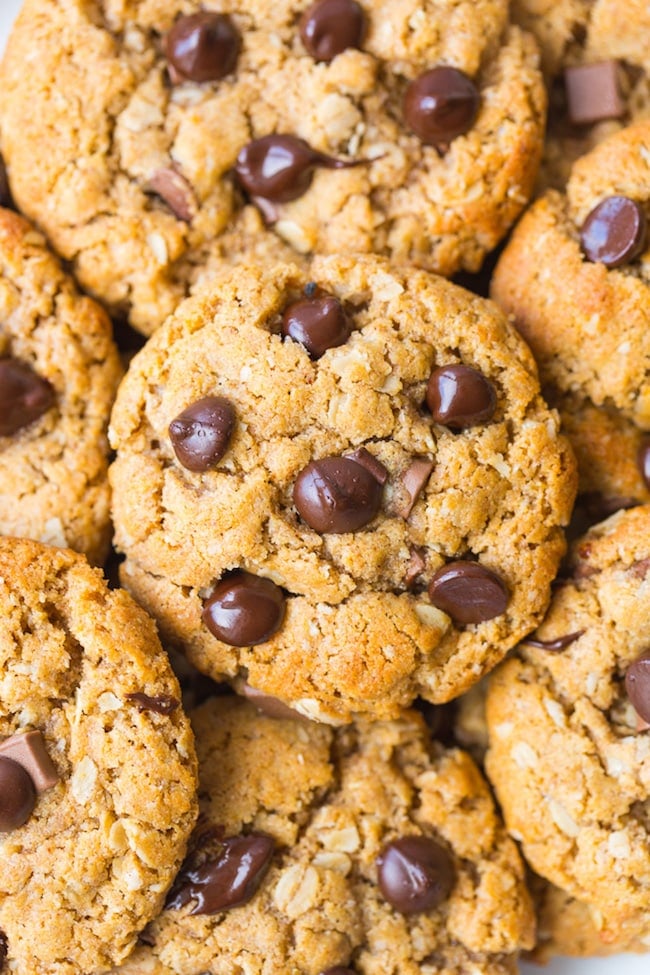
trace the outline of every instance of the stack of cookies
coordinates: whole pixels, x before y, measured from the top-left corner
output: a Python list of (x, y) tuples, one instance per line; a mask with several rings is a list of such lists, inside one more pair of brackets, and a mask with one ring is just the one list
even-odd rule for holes
[(185, 0), (25, 0), (0, 67), (0, 141), (6, 167), (0, 197), (0, 969), (18, 975), (496, 975), (516, 973), (518, 957), (650, 950), (650, 669), (645, 606), (650, 584), (650, 307), (650, 120), (645, 121), (647, 5), (595, 0), (541, 4), (526, 0)]

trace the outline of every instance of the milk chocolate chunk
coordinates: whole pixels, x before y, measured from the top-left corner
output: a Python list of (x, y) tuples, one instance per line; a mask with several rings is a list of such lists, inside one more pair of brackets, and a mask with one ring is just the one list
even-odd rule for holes
[(321, 292), (303, 298), (287, 306), (282, 317), (282, 334), (303, 345), (312, 359), (318, 359), (329, 349), (343, 345), (351, 335), (352, 329), (351, 324), (341, 302), (333, 295)]
[(127, 700), (131, 701), (140, 712), (149, 711), (167, 716), (173, 713), (180, 705), (180, 701), (176, 698), (170, 695), (164, 695), (150, 696), (142, 692), (134, 692), (126, 695)]
[(387, 469), (378, 458), (364, 447), (361, 447), (345, 456), (366, 468), (378, 482), (382, 486), (386, 483), (389, 473)]
[(479, 623), (500, 615), (505, 611), (508, 601), (508, 593), (502, 580), (493, 572), (478, 563), (459, 560), (445, 565), (435, 573), (429, 585), (429, 597), (436, 607), (449, 615), (456, 623), (465, 624)]
[(8, 758), (20, 764), (29, 775), (38, 793), (45, 791), (55, 785), (59, 780), (59, 776), (46, 748), (42, 733), (36, 730), (13, 735), (0, 743), (0, 757)]
[(204, 604), (202, 619), (211, 633), (224, 643), (233, 646), (251, 646), (267, 641), (282, 625), (286, 608), (285, 598), (281, 589), (270, 580), (244, 571), (237, 571), (217, 584), (212, 594)]
[(615, 268), (632, 261), (641, 254), (645, 247), (646, 235), (646, 218), (644, 210), (636, 201), (624, 196), (612, 196), (604, 199), (589, 213), (582, 227), (580, 238), (583, 252), (589, 261), (602, 263), (609, 268)]
[(646, 486), (650, 489), (650, 440), (645, 440), (639, 448), (637, 456), (637, 462), (639, 470)]
[(55, 402), (55, 393), (50, 383), (40, 377), (28, 364), (13, 358), (0, 358), (0, 436), (10, 436), (29, 425), (49, 410)]
[(382, 487), (376, 478), (363, 466), (350, 458), (333, 456), (310, 462), (299, 474), (293, 488), (293, 500), (299, 515), (311, 528), (320, 533), (338, 533), (353, 532), (367, 525), (378, 514), (382, 497)]
[(28, 772), (18, 763), (5, 756), (0, 756), (0, 832), (8, 832), (17, 829), (26, 823), (33, 811), (36, 800), (36, 792), (34, 784)]
[(432, 910), (448, 898), (455, 883), (455, 870), (451, 856), (437, 841), (425, 836), (406, 836), (386, 844), (377, 860), (379, 887), (386, 900), (400, 913), (408, 915)]
[(339, 169), (359, 165), (359, 161), (347, 161), (334, 158), (315, 150), (304, 140), (290, 135), (279, 134), (266, 136), (249, 142), (239, 153), (235, 166), (235, 175), (242, 188), (255, 200), (261, 199), (278, 203), (288, 202), (299, 198), (309, 189), (315, 168)]
[(301, 18), (299, 28), (301, 39), (308, 53), (317, 61), (328, 62), (348, 48), (360, 48), (363, 37), (365, 25), (363, 9), (355, 0), (317, 0), (304, 13)]
[(197, 211), (197, 201), (193, 190), (187, 179), (179, 172), (172, 167), (165, 167), (156, 171), (149, 181), (149, 188), (162, 199), (177, 218), (185, 222), (191, 222)]
[(480, 95), (474, 82), (464, 72), (449, 66), (438, 66), (424, 73), (409, 84), (404, 97), (403, 111), (406, 124), (423, 143), (445, 150), (453, 139), (469, 131), (475, 122), (480, 106)]
[(423, 489), (428, 481), (434, 466), (433, 461), (424, 458), (415, 458), (401, 476), (402, 486), (407, 496), (399, 507), (397, 513), (404, 518), (408, 518)]
[(626, 114), (626, 107), (620, 92), (619, 81), (620, 66), (617, 61), (610, 60), (564, 68), (564, 79), (569, 119), (574, 125), (583, 125), (595, 123), (606, 119), (621, 118)]
[(170, 74), (173, 81), (190, 81), (199, 83), (219, 80), (232, 72), (237, 62), (241, 45), (241, 37), (230, 16), (209, 11), (200, 11), (194, 14), (179, 17), (165, 38), (165, 51), (171, 70)]
[(435, 422), (455, 430), (460, 430), (488, 422), (493, 417), (496, 407), (496, 394), (492, 384), (480, 371), (462, 364), (451, 364), (434, 370), (429, 378), (426, 394), (426, 401)]
[(233, 686), (237, 693), (244, 697), (261, 713), (274, 719), (309, 720), (277, 698), (267, 694), (251, 686), (244, 680), (238, 678), (233, 681)]
[(206, 472), (215, 466), (224, 455), (228, 447), (235, 423), (235, 411), (231, 402), (226, 398), (217, 396), (207, 396), (190, 405), (184, 410), (170, 423), (169, 433), (173, 449), (180, 463), (187, 469), (197, 473)]
[(627, 669), (625, 677), (625, 685), (628, 696), (637, 713), (643, 721), (650, 722), (650, 651), (644, 651)]
[(169, 909), (180, 909), (192, 900), (196, 902), (190, 913), (211, 915), (243, 905), (250, 901), (259, 887), (270, 864), (275, 844), (273, 838), (260, 832), (228, 838), (222, 841), (220, 854), (216, 860), (212, 859), (193, 869), (182, 870), (169, 896), (165, 906)]

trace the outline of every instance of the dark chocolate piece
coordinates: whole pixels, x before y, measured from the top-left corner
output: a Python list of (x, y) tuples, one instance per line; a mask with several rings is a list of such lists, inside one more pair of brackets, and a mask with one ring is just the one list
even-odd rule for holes
[(254, 575), (245, 571), (237, 571), (218, 583), (210, 597), (205, 601), (202, 616), (203, 621), (212, 634), (225, 643), (232, 646), (251, 646), (267, 641), (282, 625), (286, 608), (285, 598), (282, 590), (269, 579)]
[(460, 560), (446, 564), (434, 574), (429, 586), (429, 597), (436, 607), (449, 615), (456, 623), (465, 624), (479, 623), (501, 615), (506, 609), (508, 602), (508, 592), (503, 582), (495, 573), (476, 562)]
[(308, 464), (299, 474), (294, 485), (293, 500), (299, 515), (311, 528), (320, 533), (343, 533), (356, 531), (372, 521), (380, 509), (382, 497), (382, 486), (366, 467), (347, 457), (326, 457)]
[(405, 836), (385, 845), (377, 860), (379, 888), (386, 899), (399, 913), (409, 915), (433, 910), (448, 898), (455, 883), (455, 870), (452, 858), (445, 848), (431, 838), (424, 836)]

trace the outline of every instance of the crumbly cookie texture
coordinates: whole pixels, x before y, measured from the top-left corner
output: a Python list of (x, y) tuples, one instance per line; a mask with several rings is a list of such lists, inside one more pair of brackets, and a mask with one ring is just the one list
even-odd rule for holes
[[(103, 970), (122, 960), (134, 946), (138, 932), (159, 910), (182, 859), (196, 816), (196, 760), (190, 726), (178, 704), (181, 695), (151, 621), (124, 591), (109, 591), (99, 570), (91, 569), (81, 555), (26, 540), (0, 539), (0, 644), (3, 661), (1, 734), (3, 738), (31, 731), (41, 732), (58, 781), (39, 795), (27, 823), (0, 836), (0, 923), (8, 968), (19, 975), (76, 975)], [(132, 694), (168, 702), (168, 715), (140, 705)]]
[(532, 206), (519, 223), (496, 268), (492, 281), (491, 295), (512, 318), (534, 353), (543, 383), (600, 405), (613, 406), (643, 429), (650, 429), (650, 328), (650, 282), (647, 275), (648, 244), (638, 258), (617, 268), (607, 268), (603, 262), (586, 260), (581, 249), (580, 234), (588, 214), (608, 196), (625, 196), (650, 212), (650, 121), (629, 127), (607, 140), (575, 164), (565, 196), (551, 190)]
[[(569, 575), (558, 589), (546, 619), (533, 637), (552, 644), (538, 649), (524, 642), (519, 656), (505, 663), (490, 679), (487, 708), (490, 743), (486, 765), (512, 835), (521, 840), (525, 855), (535, 870), (598, 913), (603, 940), (639, 940), (647, 935), (650, 912), (650, 863), (647, 816), (650, 775), (650, 739), (626, 692), (625, 675), (647, 647), (648, 617), (647, 588), (650, 582), (650, 507), (644, 506), (616, 514), (590, 531), (573, 547)], [(566, 637), (563, 650), (552, 642)]]
[[(308, 275), (292, 265), (239, 268), (221, 287), (186, 301), (133, 360), (116, 402), (109, 433), (118, 456), (111, 469), (117, 546), (127, 555), (122, 581), (157, 620), (166, 640), (181, 646), (198, 668), (218, 680), (243, 674), (251, 685), (281, 699), (308, 716), (341, 723), (356, 713), (390, 717), (419, 694), (437, 702), (449, 699), (479, 679), (542, 617), (564, 545), (562, 526), (569, 518), (575, 490), (574, 460), (556, 420), (541, 398), (534, 364), (524, 344), (495, 306), (421, 270), (395, 270), (379, 258), (315, 258)], [(298, 515), (291, 496), (298, 474), (314, 459), (350, 453), (362, 447), (385, 467), (387, 476), (377, 516), (362, 530), (319, 534)], [(225, 572), (238, 568), (272, 580), (287, 593), (285, 621), (277, 632), (260, 645), (233, 647), (215, 637), (201, 620), (203, 604)], [(480, 623), (456, 624), (429, 600), (425, 590), (436, 570), (457, 559), (474, 561), (497, 574), (508, 590), (506, 610)], [(196, 475), (180, 464), (170, 443), (169, 425), (184, 409), (209, 394), (228, 398), (237, 417), (228, 450), (215, 468)], [(457, 432), (434, 422), (422, 401), (432, 368), (460, 362), (483, 373), (496, 389), (494, 418)], [(348, 310), (352, 331), (347, 341), (313, 362), (302, 345), (278, 334), (283, 309), (302, 294), (308, 281), (337, 297)], [(409, 506), (405, 478), (415, 458), (428, 460), (431, 469)]]
[[(192, 713), (200, 764), (201, 817), (194, 837), (200, 858), (204, 832), (217, 824), (225, 837), (264, 832), (276, 841), (271, 864), (257, 892), (245, 905), (210, 915), (168, 908), (145, 930), (144, 943), (118, 971), (123, 975), (226, 975), (241, 968), (252, 975), (316, 975), (336, 965), (364, 975), (460, 973), (472, 968), (493, 975), (516, 971), (516, 952), (534, 941), (531, 907), (516, 846), (506, 836), (483, 778), (467, 754), (431, 743), (421, 717), (410, 711), (394, 722), (364, 723), (335, 731), (322, 725), (261, 717), (250, 704), (235, 698), (211, 699)], [(448, 897), (434, 909), (408, 916), (391, 907), (378, 888), (376, 859), (385, 845), (403, 836), (428, 836), (448, 851), (454, 863), (456, 880)], [(277, 759), (270, 768), (269, 753)]]
[[(0, 87), (3, 147), (16, 200), (40, 224), (86, 288), (129, 317), (133, 325), (148, 335), (172, 311), (207, 265), (236, 260), (252, 241), (240, 223), (249, 219), (232, 175), (238, 153), (251, 140), (278, 133), (300, 137), (316, 150), (362, 164), (342, 170), (316, 169), (311, 187), (298, 199), (273, 205), (272, 226), (255, 245), (271, 257), (283, 245), (297, 253), (378, 252), (449, 275), (462, 267), (474, 271), (511, 225), (531, 195), (541, 152), (546, 102), (535, 43), (529, 35), (508, 26), (507, 0), (436, 0), (362, 4), (367, 27), (360, 49), (348, 48), (328, 63), (315, 61), (302, 46), (297, 23), (309, 0), (220, 3), (241, 34), (241, 49), (234, 71), (217, 82), (171, 84), (163, 44), (177, 17), (201, 10), (197, 0), (105, 0), (90, 6), (83, 0), (27, 0), (8, 43)], [(407, 83), (439, 64), (456, 67), (472, 77), (480, 91), (480, 108), (473, 126), (442, 151), (423, 143), (404, 125), (402, 103)], [(170, 177), (174, 181), (173, 210), (153, 192), (162, 173), (168, 200)]]
[[(81, 551), (97, 564), (104, 561), (110, 540), (107, 425), (121, 370), (109, 320), (100, 306), (80, 294), (48, 249), (42, 236), (25, 220), (9, 210), (0, 209), (0, 368), (12, 359), (31, 369), (38, 379), (50, 384), (52, 405), (44, 413), (14, 432), (2, 431), (0, 438), (0, 533), (31, 538)], [(11, 407), (3, 373), (2, 409), (8, 413)]]

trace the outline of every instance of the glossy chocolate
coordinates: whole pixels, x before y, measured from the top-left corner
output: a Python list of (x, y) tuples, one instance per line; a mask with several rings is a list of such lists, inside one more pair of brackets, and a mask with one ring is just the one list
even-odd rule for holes
[(646, 235), (646, 218), (644, 210), (635, 200), (622, 196), (610, 196), (601, 201), (588, 215), (582, 227), (580, 237), (583, 252), (589, 261), (602, 263), (609, 268), (616, 268), (632, 261), (641, 254), (645, 247)]
[(313, 360), (318, 359), (329, 349), (343, 345), (351, 335), (352, 329), (351, 324), (340, 301), (335, 296), (321, 292), (292, 303), (285, 309), (282, 318), (282, 334), (303, 346)]
[(32, 814), (36, 801), (36, 789), (30, 776), (20, 764), (2, 755), (0, 759), (0, 832), (10, 832), (24, 825)]
[(215, 466), (224, 455), (229, 445), (235, 423), (235, 409), (228, 399), (218, 396), (207, 396), (190, 405), (177, 416), (169, 425), (169, 434), (173, 449), (180, 463), (188, 470), (198, 473), (206, 472)]
[(409, 84), (404, 97), (403, 111), (406, 124), (425, 144), (435, 146), (442, 151), (457, 137), (469, 131), (475, 122), (480, 106), (480, 95), (472, 79), (463, 72), (450, 66), (439, 66), (424, 73)]
[(449, 897), (455, 882), (455, 870), (452, 858), (443, 846), (427, 836), (405, 836), (385, 845), (377, 861), (379, 887), (386, 900), (401, 914), (409, 915), (433, 910)]
[(426, 401), (435, 422), (454, 430), (461, 430), (488, 422), (493, 417), (496, 407), (496, 394), (492, 383), (478, 370), (462, 364), (454, 364), (435, 369), (429, 378), (426, 394)]
[(0, 436), (12, 436), (38, 419), (54, 405), (55, 395), (52, 385), (34, 372), (28, 364), (13, 358), (0, 358)]
[(302, 15), (299, 27), (301, 40), (309, 54), (317, 61), (328, 62), (348, 48), (359, 48), (362, 42), (365, 28), (365, 21), (363, 9), (355, 0), (317, 0)]
[(290, 135), (277, 134), (263, 137), (248, 143), (239, 153), (235, 166), (235, 175), (240, 185), (254, 200), (259, 198), (276, 203), (288, 202), (299, 198), (309, 189), (315, 168), (339, 169), (359, 165), (357, 161), (340, 160), (315, 150), (304, 140)]
[(244, 571), (238, 571), (217, 583), (211, 596), (205, 601), (202, 616), (203, 621), (212, 634), (224, 643), (233, 646), (251, 646), (267, 641), (282, 625), (286, 608), (285, 597), (282, 590), (270, 580)]
[(165, 51), (170, 67), (172, 80), (189, 81), (200, 83), (218, 80), (230, 74), (235, 69), (241, 46), (241, 37), (230, 16), (209, 11), (201, 11), (194, 14), (180, 17), (166, 36), (165, 43)]
[(528, 637), (521, 642), (525, 645), (551, 652), (561, 652), (583, 635), (584, 629), (573, 633), (562, 636), (552, 640), (542, 640)]
[(343, 533), (356, 531), (371, 522), (380, 509), (382, 497), (382, 486), (368, 469), (350, 458), (334, 456), (313, 461), (302, 470), (295, 482), (293, 492), (293, 501), (300, 516), (311, 528), (320, 533)]
[(140, 712), (147, 711), (153, 712), (162, 715), (171, 715), (180, 705), (180, 701), (176, 698), (169, 695), (164, 695), (150, 696), (142, 692), (134, 692), (126, 695), (126, 699), (132, 702)]
[(436, 607), (449, 615), (456, 623), (463, 624), (479, 623), (501, 615), (506, 609), (508, 602), (508, 592), (503, 582), (495, 573), (476, 562), (459, 560), (445, 565), (434, 574), (429, 586), (429, 597)]
[(628, 696), (637, 713), (643, 721), (650, 722), (650, 651), (645, 651), (627, 668), (625, 679), (625, 685)]

